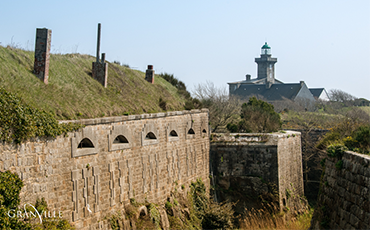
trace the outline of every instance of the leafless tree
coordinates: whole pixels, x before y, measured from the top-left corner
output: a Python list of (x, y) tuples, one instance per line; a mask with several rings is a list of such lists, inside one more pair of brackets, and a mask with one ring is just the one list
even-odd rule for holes
[(229, 96), (226, 87), (216, 87), (213, 82), (208, 81), (205, 83), (199, 84), (194, 87), (193, 94), (195, 98), (199, 99), (202, 103), (203, 107), (209, 109), (210, 117), (210, 123), (212, 128), (212, 132), (216, 132), (218, 128), (225, 126), (236, 119), (240, 116), (241, 106), (241, 100), (233, 96)]
[(337, 89), (331, 89), (329, 92), (329, 97), (330, 101), (335, 102), (339, 102), (344, 103), (345, 106), (351, 106), (356, 98), (352, 95), (341, 90)]

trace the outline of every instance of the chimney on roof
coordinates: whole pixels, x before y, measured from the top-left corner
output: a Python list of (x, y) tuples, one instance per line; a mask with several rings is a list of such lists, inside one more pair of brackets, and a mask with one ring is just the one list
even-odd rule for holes
[(300, 81), (301, 88), (305, 83), (304, 82), (304, 81)]
[(246, 81), (250, 81), (251, 80), (251, 76), (252, 75), (248, 74), (246, 76)]

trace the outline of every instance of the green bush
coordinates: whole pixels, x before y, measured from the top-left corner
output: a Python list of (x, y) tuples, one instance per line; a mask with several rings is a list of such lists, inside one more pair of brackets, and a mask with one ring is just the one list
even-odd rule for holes
[(8, 92), (4, 89), (0, 87), (0, 140), (8, 142), (14, 141), (17, 143), (35, 137), (55, 137), (62, 134), (66, 134), (67, 132), (75, 130), (81, 127), (81, 125), (72, 123), (64, 124), (60, 124), (51, 113), (39, 110), (29, 106), (23, 102), (20, 98)]
[(368, 126), (360, 126), (354, 134), (353, 137), (357, 142), (358, 144), (358, 148), (364, 153), (369, 153), (370, 151), (370, 125), (366, 125)]
[(278, 131), (281, 127), (282, 123), (280, 119), (280, 115), (274, 111), (274, 106), (262, 100), (259, 100), (255, 97), (250, 98), (248, 103), (244, 103), (242, 106), (241, 117), (242, 120), (240, 121), (238, 126), (239, 132), (255, 132), (266, 133)]
[(329, 146), (333, 145), (331, 148), (334, 146), (339, 145), (346, 147), (346, 149), (360, 153), (369, 154), (370, 150), (370, 125), (361, 125), (356, 128), (354, 128), (350, 135), (346, 134), (349, 133), (348, 129), (343, 129), (343, 125), (338, 125), (337, 128), (331, 130), (331, 132), (327, 133), (324, 137), (316, 146), (317, 148), (322, 149), (328, 148)]
[(229, 124), (228, 123), (226, 127), (231, 133), (235, 133), (238, 132), (238, 126), (236, 124), (232, 124), (230, 123)]
[(208, 202), (209, 200), (206, 192), (206, 188), (203, 182), (199, 177), (196, 181), (197, 182), (191, 182), (190, 189), (191, 187), (190, 193), (193, 201), (194, 207), (197, 212), (203, 213), (207, 208)]
[(168, 210), (172, 209), (173, 206), (171, 202), (167, 201), (166, 200), (165, 206), (166, 210)]
[(328, 146), (327, 151), (328, 156), (331, 157), (336, 157), (340, 159), (342, 156), (344, 151), (348, 150), (347, 147), (342, 144), (338, 143), (334, 144), (332, 144)]
[(219, 204), (210, 200), (207, 194), (205, 186), (201, 179), (197, 179), (197, 181), (191, 183), (190, 187), (191, 189), (190, 193), (193, 205), (196, 212), (197, 218), (201, 219), (202, 227), (204, 229), (228, 229), (233, 228), (233, 216), (234, 212), (232, 208), (233, 203), (223, 203)]
[[(9, 210), (14, 210), (14, 213), (21, 212), (24, 218), (24, 210), (17, 209), (20, 203), (20, 199), (19, 195), (23, 185), (22, 181), (17, 174), (11, 173), (9, 170), (4, 172), (0, 172), (0, 223), (1, 229), (20, 229), (24, 230), (29, 229), (61, 229), (65, 230), (70, 229), (74, 229), (67, 220), (58, 218), (43, 218), (42, 223), (36, 223), (29, 218), (22, 219), (17, 215), (8, 215)], [(36, 200), (36, 204), (34, 206), (41, 216), (43, 211), (45, 212), (49, 210), (48, 209), (46, 201), (42, 198)]]
[[(160, 78), (161, 77), (172, 85), (177, 88), (177, 90), (178, 94), (182, 96), (186, 100), (184, 106), (185, 110), (197, 109), (201, 107), (202, 103), (197, 99), (196, 98), (192, 98), (190, 92), (188, 92), (184, 83), (176, 78), (173, 74), (163, 73), (159, 74)], [(162, 108), (163, 104), (162, 102), (162, 107), (160, 103), (160, 107), (164, 110), (166, 110)]]
[(148, 209), (150, 218), (155, 225), (157, 229), (160, 229), (160, 218), (161, 220), (160, 214), (158, 210), (154, 204), (150, 203), (147, 207)]

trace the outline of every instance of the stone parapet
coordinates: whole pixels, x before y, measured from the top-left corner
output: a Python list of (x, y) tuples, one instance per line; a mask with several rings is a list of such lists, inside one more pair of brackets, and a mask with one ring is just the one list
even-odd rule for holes
[(311, 222), (311, 229), (370, 229), (370, 156), (349, 151), (345, 151), (342, 157), (328, 157), (325, 162), (325, 169), (321, 183), (317, 206), (315, 210), (313, 218)]
[(209, 110), (207, 109), (202, 109), (200, 110), (196, 109), (192, 109), (194, 110), (175, 111), (171, 111), (163, 113), (140, 114), (138, 115), (119, 116), (111, 117), (95, 118), (91, 119), (69, 120), (60, 120), (59, 123), (76, 123), (84, 125), (91, 125), (106, 124), (120, 122), (137, 120), (148, 119), (154, 119), (164, 117), (176, 116), (181, 115), (192, 114), (207, 113), (208, 115)]
[[(87, 125), (77, 131), (51, 139), (40, 138), (17, 145), (4, 143), (0, 144), (0, 170), (10, 170), (18, 174), (24, 183), (21, 193), (21, 202), (34, 204), (37, 198), (44, 198), (53, 212), (61, 211), (63, 216), (74, 224), (77, 229), (108, 229), (108, 223), (105, 217), (124, 209), (124, 205), (129, 203), (131, 198), (139, 202), (164, 203), (172, 191), (181, 189), (186, 193), (191, 182), (200, 177), (208, 186), (209, 182), (209, 132), (205, 125), (208, 127), (208, 110), (193, 110), (163, 113), (135, 115), (72, 121), (60, 121), (61, 123), (74, 122)], [(194, 131), (189, 134), (190, 127)]]
[(304, 194), (302, 168), (301, 141), (301, 136), (300, 132), (288, 131), (273, 133), (249, 133), (215, 134), (211, 134), (211, 148), (210, 153), (212, 177), (215, 182), (216, 192), (218, 201), (224, 201), (229, 200), (236, 203), (236, 212), (242, 214), (246, 208), (258, 207), (258, 202), (262, 203), (261, 197), (271, 194), (277, 195), (277, 201), (281, 209), (287, 207), (297, 211), (301, 211), (303, 207), (300, 199)]

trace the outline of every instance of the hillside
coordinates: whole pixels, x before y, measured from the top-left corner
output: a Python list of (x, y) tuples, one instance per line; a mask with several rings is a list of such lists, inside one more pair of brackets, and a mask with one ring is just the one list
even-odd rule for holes
[(184, 110), (185, 99), (177, 93), (177, 89), (160, 77), (156, 75), (155, 84), (150, 84), (144, 80), (145, 73), (112, 63), (109, 63), (108, 76), (108, 85), (106, 89), (91, 77), (91, 67), (95, 57), (87, 55), (75, 54), (51, 54), (50, 61), (49, 80), (49, 84), (45, 85), (32, 73), (34, 61), (34, 52), (0, 46), (0, 77), (1, 87), (8, 91), (13, 93), (22, 98), (26, 104), (55, 114), (57, 119), (74, 119), (124, 115), (129, 114), (147, 113), (163, 111), (159, 105), (160, 98), (166, 102), (167, 106), (167, 110)]

